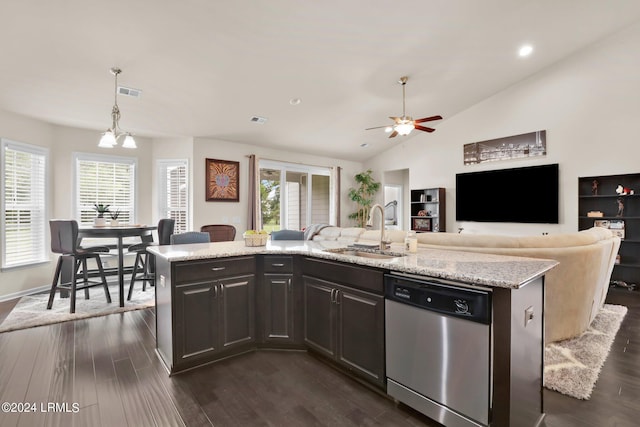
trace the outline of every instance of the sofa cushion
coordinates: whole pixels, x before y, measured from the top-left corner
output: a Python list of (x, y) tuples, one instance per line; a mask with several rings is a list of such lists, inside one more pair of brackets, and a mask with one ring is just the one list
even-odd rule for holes
[(342, 229), (341, 227), (329, 226), (321, 229), (318, 233), (313, 236), (312, 240), (316, 240), (320, 241), (325, 240), (337, 240), (341, 233)]
[(460, 247), (495, 248), (556, 248), (589, 245), (612, 237), (612, 231), (601, 227), (593, 227), (593, 228), (575, 233), (567, 233), (551, 235), (529, 236), (511, 236), (476, 234), (436, 233), (418, 233), (418, 244), (451, 246)]
[[(389, 241), (393, 243), (403, 243), (407, 232), (400, 230), (385, 230), (385, 238)], [(373, 242), (380, 242), (380, 229), (377, 230), (367, 230), (362, 233), (358, 239), (358, 242), (364, 242), (368, 243)]]
[(495, 248), (516, 248), (520, 246), (517, 239), (512, 236), (489, 235), (479, 234), (436, 233), (418, 233), (417, 238), (419, 244), (464, 247)]

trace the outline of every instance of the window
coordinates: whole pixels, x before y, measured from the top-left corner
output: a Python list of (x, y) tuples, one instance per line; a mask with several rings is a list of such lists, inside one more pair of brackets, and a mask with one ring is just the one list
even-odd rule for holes
[(174, 233), (181, 233), (189, 230), (189, 213), (188, 208), (189, 204), (188, 199), (189, 190), (188, 185), (188, 160), (160, 160), (157, 164), (159, 192), (159, 218), (170, 218), (175, 220)]
[(135, 158), (122, 157), (75, 153), (75, 184), (74, 211), (79, 223), (86, 225), (91, 225), (97, 214), (93, 207), (97, 204), (109, 205), (110, 212), (120, 212), (118, 220), (125, 223), (135, 223), (136, 219), (135, 204), (136, 174), (136, 166), (137, 162)]
[(46, 186), (48, 169), (48, 150), (38, 147), (2, 139), (1, 143), (2, 149), (2, 182), (1, 187), (3, 196), (0, 202), (2, 206), (1, 226), (2, 230), (2, 268), (13, 267), (49, 261), (47, 245), (43, 243), (48, 241), (47, 214)]
[(284, 229), (302, 230), (312, 224), (319, 223), (330, 223), (335, 202), (332, 199), (331, 169), (329, 168), (284, 163), (266, 160), (260, 160), (260, 187), (261, 221), (262, 228), (268, 231)]

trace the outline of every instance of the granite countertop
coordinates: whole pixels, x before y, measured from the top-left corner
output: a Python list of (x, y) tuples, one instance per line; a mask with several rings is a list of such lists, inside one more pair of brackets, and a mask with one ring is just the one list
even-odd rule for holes
[[(417, 253), (406, 253), (405, 256), (389, 259), (374, 259), (329, 252), (324, 250), (348, 247), (348, 243), (333, 241), (269, 241), (266, 246), (256, 247), (248, 247), (241, 241), (159, 246), (148, 247), (148, 251), (171, 262), (211, 259), (245, 255), (266, 254), (304, 255), (394, 271), (460, 281), (477, 285), (516, 289), (530, 280), (543, 275), (559, 263), (553, 260), (487, 254), (472, 252), (426, 249), (419, 248)], [(403, 253), (403, 245), (392, 244), (389, 251)]]

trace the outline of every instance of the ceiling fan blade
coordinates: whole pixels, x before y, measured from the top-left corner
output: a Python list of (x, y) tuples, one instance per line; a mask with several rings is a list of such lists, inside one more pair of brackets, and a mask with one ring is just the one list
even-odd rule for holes
[(435, 115), (437, 116), (434, 116), (418, 119), (415, 120), (415, 123), (419, 123), (431, 121), (437, 120), (441, 120), (443, 118), (439, 115)]
[(394, 130), (390, 135), (389, 138), (392, 138), (398, 135), (398, 132)]
[(427, 132), (434, 132), (435, 130), (435, 129), (427, 127), (426, 127), (419, 125), (415, 125), (415, 129)]
[(402, 119), (398, 117), (389, 116), (390, 119), (394, 120), (395, 123), (396, 121), (396, 123), (400, 121)]
[(367, 128), (364, 130), (370, 130), (384, 128), (390, 127), (392, 125), (386, 125), (384, 126), (380, 126)]

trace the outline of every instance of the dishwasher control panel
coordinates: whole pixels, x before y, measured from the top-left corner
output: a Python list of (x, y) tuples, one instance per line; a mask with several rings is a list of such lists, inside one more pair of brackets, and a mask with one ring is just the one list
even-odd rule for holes
[(411, 305), (416, 307), (467, 320), (485, 324), (489, 324), (491, 320), (491, 292), (485, 290), (461, 287), (443, 283), (436, 280), (410, 278), (391, 274), (386, 274), (385, 279), (385, 295), (387, 299)]

